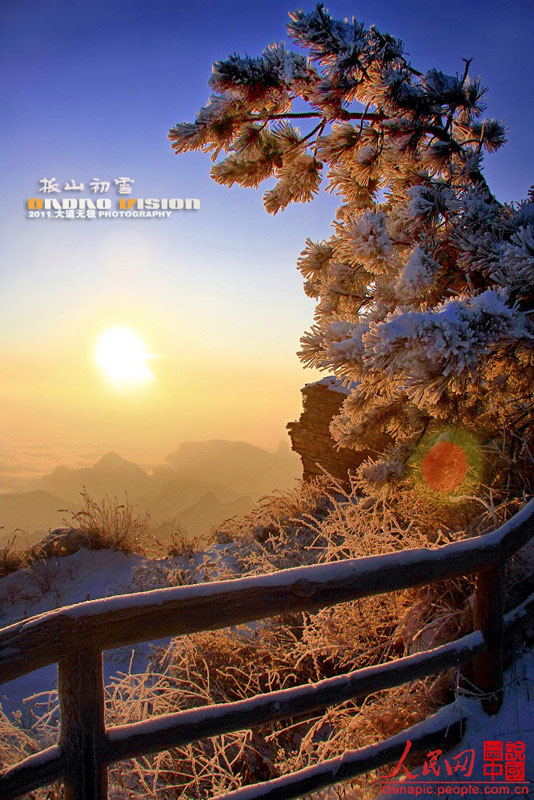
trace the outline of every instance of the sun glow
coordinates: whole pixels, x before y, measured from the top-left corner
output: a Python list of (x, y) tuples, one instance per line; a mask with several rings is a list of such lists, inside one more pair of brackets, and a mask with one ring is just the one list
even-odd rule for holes
[(95, 362), (101, 368), (105, 375), (112, 383), (122, 385), (137, 385), (154, 380), (154, 376), (146, 362), (150, 357), (142, 340), (136, 333), (126, 326), (113, 326), (104, 331), (99, 337), (95, 352)]

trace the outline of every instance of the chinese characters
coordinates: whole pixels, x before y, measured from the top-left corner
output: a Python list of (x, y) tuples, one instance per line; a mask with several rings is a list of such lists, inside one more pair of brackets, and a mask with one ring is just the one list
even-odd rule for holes
[[(103, 194), (108, 192), (113, 184), (118, 194), (122, 195), (131, 194), (133, 184), (136, 179), (123, 176), (110, 180), (103, 180), (99, 178), (92, 178), (88, 183), (89, 190), (95, 194)], [(44, 177), (39, 180), (39, 192), (45, 194), (59, 193), (63, 191), (83, 191), (85, 188), (85, 182), (77, 182), (73, 179), (67, 181), (60, 189), (60, 183), (55, 177), (49, 178)]]
[[(498, 784), (502, 787), (509, 783), (526, 785), (516, 787), (515, 793), (528, 793), (528, 783), (525, 779), (525, 743), (521, 741), (486, 740), (483, 744), (482, 761), (482, 770), (474, 774), (475, 756), (475, 748), (467, 748), (455, 755), (445, 755), (442, 749), (429, 750), (420, 771), (415, 772), (406, 762), (413, 743), (409, 739), (394, 769), (383, 777), (386, 783), (381, 792), (391, 791), (391, 786), (413, 786), (417, 784), (437, 784), (448, 779), (460, 783), (474, 794), (487, 793), (488, 787)], [(402, 782), (397, 784), (388, 784), (391, 779)]]

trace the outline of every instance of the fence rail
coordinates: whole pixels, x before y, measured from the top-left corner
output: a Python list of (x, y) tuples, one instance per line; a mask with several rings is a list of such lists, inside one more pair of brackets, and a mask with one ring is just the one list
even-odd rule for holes
[[(503, 640), (524, 623), (534, 608), (534, 595), (511, 614), (503, 615), (504, 563), (534, 535), (534, 499), (505, 524), (491, 533), (431, 550), (424, 548), (281, 571), (273, 574), (120, 596), (73, 605), (16, 623), (0, 631), (0, 682), (7, 681), (52, 663), (58, 663), (58, 688), (61, 716), (60, 744), (24, 760), (0, 775), (0, 797), (9, 800), (39, 787), (63, 779), (66, 800), (107, 800), (107, 765), (115, 761), (165, 749), (212, 736), (335, 704), (472, 661), (474, 682), (486, 696), (484, 703), (487, 712), (496, 712), (501, 700)], [(242, 701), (185, 711), (115, 728), (105, 727), (102, 670), (102, 650), (137, 642), (221, 628), (290, 612), (313, 610), (375, 594), (414, 587), (447, 578), (476, 573), (474, 620), (475, 632), (452, 643), (422, 653), (313, 684), (259, 696)], [(226, 798), (289, 798), (354, 776), (396, 758), (401, 735), (372, 748), (312, 768), (309, 775), (296, 774), (227, 794)], [(403, 734), (413, 742), (426, 742), (429, 731), (416, 726)], [(432, 728), (433, 741), (446, 737), (449, 726)], [(453, 734), (457, 734), (461, 720), (456, 720)]]

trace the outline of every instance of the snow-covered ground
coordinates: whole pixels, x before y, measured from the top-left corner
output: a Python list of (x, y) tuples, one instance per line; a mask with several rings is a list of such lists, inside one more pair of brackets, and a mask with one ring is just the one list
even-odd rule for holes
[[(498, 715), (490, 716), (485, 713), (479, 701), (465, 696), (458, 696), (454, 704), (441, 711), (455, 718), (456, 711), (459, 707), (467, 718), (466, 730), (461, 742), (447, 753), (436, 753), (434, 769), (430, 764), (430, 757), (427, 753), (426, 767), (413, 768), (412, 772), (417, 778), (410, 778), (401, 764), (395, 777), (401, 780), (390, 789), (384, 784), (381, 792), (382, 796), (409, 794), (423, 796), (431, 793), (443, 796), (469, 796), (489, 794), (534, 796), (534, 651), (526, 649), (513, 663), (504, 675), (504, 699)], [(506, 746), (518, 744), (524, 745), (524, 767), (524, 781), (506, 781), (506, 762), (510, 762), (511, 750)], [(497, 751), (502, 749), (502, 757), (492, 761), (484, 745), (489, 742), (497, 743)], [(397, 765), (386, 771), (391, 774)], [(422, 787), (421, 792), (415, 792), (418, 786)]]
[[(169, 580), (179, 585), (181, 575), (186, 571), (195, 575), (195, 581), (202, 581), (209, 566), (232, 569), (233, 563), (229, 545), (216, 545), (193, 558), (178, 556), (172, 558), (152, 559), (136, 554), (127, 554), (110, 550), (79, 550), (73, 555), (45, 560), (0, 579), (0, 628), (10, 624), (56, 608), (94, 599), (149, 590), (169, 585)], [(5, 714), (23, 708), (23, 720), (29, 716), (30, 697), (57, 688), (57, 667), (51, 665), (0, 686), (0, 702)], [(163, 645), (169, 639), (126, 646), (104, 653), (104, 677), (107, 684), (112, 675), (130, 670), (134, 672), (144, 671), (153, 645)]]
[[(167, 584), (169, 577), (188, 569), (198, 582), (206, 578), (206, 564), (218, 562), (231, 571), (234, 567), (230, 545), (217, 545), (192, 559), (184, 556), (155, 560), (139, 555), (127, 555), (109, 550), (91, 551), (83, 549), (70, 556), (50, 559), (0, 579), (0, 626), (59, 607), (87, 600), (157, 588)], [(396, 789), (381, 794), (428, 794), (432, 792), (444, 794), (519, 794), (520, 783), (501, 783), (497, 775), (492, 782), (484, 771), (484, 742), (502, 742), (504, 754), (507, 744), (522, 742), (525, 746), (525, 780), (534, 782), (534, 653), (527, 650), (506, 673), (504, 702), (498, 716), (488, 717), (477, 700), (459, 696), (454, 706), (460, 705), (469, 719), (463, 741), (449, 753), (439, 755), (435, 769), (425, 776), (419, 767), (417, 781), (407, 778), (402, 766), (395, 777), (402, 778)], [(23, 702), (27, 698), (56, 688), (56, 667), (50, 666), (0, 686), (1, 703), (6, 713), (22, 709), (22, 719), (29, 719), (30, 701)], [(106, 683), (114, 675), (128, 671), (139, 672), (144, 671), (153, 644), (162, 644), (162, 640), (120, 648), (105, 654), (104, 667)], [(473, 751), (471, 776), (459, 770), (448, 776), (445, 757), (453, 768), (461, 760), (454, 757), (466, 751)], [(428, 784), (419, 793), (414, 790), (424, 782)]]

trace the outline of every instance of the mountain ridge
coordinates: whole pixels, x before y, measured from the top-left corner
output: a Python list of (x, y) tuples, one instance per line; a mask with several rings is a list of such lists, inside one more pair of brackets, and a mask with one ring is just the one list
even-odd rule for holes
[(81, 506), (80, 496), (83, 490), (98, 503), (105, 497), (128, 503), (137, 511), (150, 514), (151, 528), (163, 530), (178, 527), (187, 535), (207, 535), (213, 526), (238, 513), (243, 514), (249, 511), (260, 497), (273, 491), (290, 488), (301, 474), (298, 456), (282, 446), (273, 453), (246, 442), (212, 439), (198, 442), (184, 442), (149, 471), (113, 450), (107, 451), (88, 467), (72, 467), (60, 465), (39, 478), (28, 491), (0, 493), (0, 524), (4, 538), (15, 528), (22, 528), (32, 536), (36, 530), (43, 532), (64, 523), (65, 512), (58, 516), (56, 508), (77, 508)]

